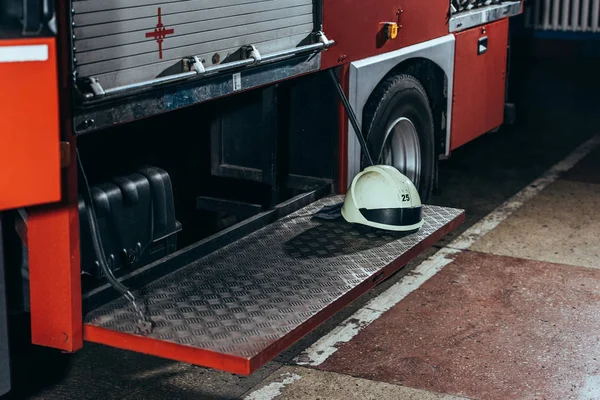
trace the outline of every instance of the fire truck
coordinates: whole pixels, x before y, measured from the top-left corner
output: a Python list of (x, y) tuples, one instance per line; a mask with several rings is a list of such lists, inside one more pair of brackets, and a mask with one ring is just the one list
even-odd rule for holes
[(244, 375), (252, 373), (351, 302), (388, 277), (464, 221), (463, 210), (424, 205), (424, 226), (416, 233), (401, 235), (349, 225), (335, 215), (352, 178), (366, 165), (356, 134), (362, 135), (378, 163), (392, 165), (414, 182), (425, 204), (436, 185), (438, 163), (461, 146), (502, 125), (513, 112), (506, 100), (510, 17), (523, 13), (522, 1), (478, 0), (343, 0), (1, 0), (0, 5), (0, 205), (0, 364), (0, 392), (10, 390), (10, 368), (8, 335), (13, 315), (26, 315), (31, 344), (73, 354), (87, 341)]

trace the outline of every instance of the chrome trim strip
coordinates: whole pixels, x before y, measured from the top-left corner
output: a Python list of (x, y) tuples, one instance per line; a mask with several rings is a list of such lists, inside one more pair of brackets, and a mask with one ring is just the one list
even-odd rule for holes
[(500, 4), (483, 7), (464, 12), (460, 12), (452, 16), (449, 23), (449, 32), (456, 32), (468, 29), (473, 27), (505, 18), (517, 15), (521, 12), (521, 1), (511, 1)]

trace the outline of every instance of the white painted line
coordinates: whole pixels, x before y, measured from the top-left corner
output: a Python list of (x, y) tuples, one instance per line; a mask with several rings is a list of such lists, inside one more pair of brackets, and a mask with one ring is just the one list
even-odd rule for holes
[(448, 246), (456, 249), (465, 250), (471, 247), (477, 240), (497, 227), (500, 223), (547, 187), (563, 174), (569, 170), (597, 147), (600, 145), (600, 135), (596, 135), (585, 142), (573, 151), (569, 156), (553, 166), (541, 176), (493, 211), (480, 221), (471, 227)]
[(296, 381), (300, 380), (302, 377), (296, 374), (286, 373), (281, 375), (285, 378), (280, 382), (273, 382), (251, 393), (244, 398), (244, 400), (273, 400), (278, 396), (282, 394), (282, 390), (287, 386), (292, 384)]
[(579, 393), (578, 400), (595, 400), (600, 399), (600, 376), (596, 375), (591, 375), (586, 377), (584, 384)]
[(48, 45), (25, 45), (23, 46), (0, 46), (0, 63), (19, 62), (23, 62), (44, 61), (48, 60)]
[(552, 167), (541, 176), (474, 225), (464, 232), (446, 247), (441, 249), (435, 254), (423, 262), (398, 282), (376, 298), (372, 300), (326, 335), (318, 340), (311, 346), (293, 360), (296, 364), (309, 366), (317, 366), (321, 364), (337, 351), (339, 345), (350, 341), (362, 329), (370, 324), (441, 270), (452, 261), (455, 255), (468, 248), (486, 234), (495, 228), (504, 220), (537, 194), (587, 155), (600, 144), (600, 135), (596, 135), (581, 145), (566, 158)]

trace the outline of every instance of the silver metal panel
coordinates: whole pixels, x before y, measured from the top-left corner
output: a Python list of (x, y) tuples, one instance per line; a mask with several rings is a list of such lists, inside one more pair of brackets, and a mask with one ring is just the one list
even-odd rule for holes
[[(166, 60), (177, 62), (185, 57), (204, 54), (210, 55), (206, 61), (206, 65), (213, 65), (212, 58), (213, 54), (219, 54), (222, 60), (226, 59), (232, 52), (227, 50), (233, 48), (237, 49), (248, 44), (255, 44), (261, 53), (269, 53), (297, 46), (299, 41), (288, 47), (291, 38), (298, 37), (305, 39), (312, 29), (311, 17), (309, 16), (264, 23), (260, 24), (262, 29), (271, 29), (263, 32), (246, 32), (246, 27), (242, 26), (228, 30), (222, 30), (196, 34), (190, 34), (178, 41), (180, 47), (162, 50), (163, 58), (159, 58), (155, 53), (156, 43), (142, 43), (108, 48), (85, 52), (77, 53), (78, 71), (82, 76), (94, 76), (98, 77), (102, 74), (120, 70), (164, 62)], [(298, 25), (288, 23), (298, 21)]]
[[(312, 23), (312, 6), (308, 5), (297, 7), (263, 11), (258, 10), (243, 18), (244, 25), (239, 26), (240, 16), (220, 18), (213, 17), (208, 19), (207, 15), (213, 14), (202, 11), (188, 12), (178, 19), (182, 25), (177, 31), (177, 35), (194, 35), (207, 34), (213, 31), (220, 31), (213, 35), (222, 38), (236, 35), (236, 29), (246, 32), (251, 30), (250, 24), (262, 23), (263, 25), (251, 27), (257, 30), (264, 30), (265, 25), (269, 28), (268, 24), (277, 21), (279, 26), (284, 26), (282, 22), (293, 22), (292, 18), (301, 16), (302, 23)], [(77, 52), (83, 52), (132, 44), (137, 44), (140, 40), (139, 30), (152, 31), (156, 23), (156, 18), (148, 18), (135, 20), (126, 26), (119, 23), (93, 26), (81, 28), (75, 28), (75, 33), (77, 37)], [(149, 52), (155, 51), (155, 46), (147, 46), (154, 43), (143, 43)], [(144, 47), (137, 45), (130, 48), (137, 52), (143, 51)], [(193, 38), (187, 37), (187, 42), (195, 43)], [(102, 35), (110, 28), (111, 35)], [(200, 36), (206, 41), (214, 39)], [(82, 64), (85, 58), (79, 57)], [(292, 3), (305, 0), (288, 1)], [(95, 27), (98, 32), (93, 32)]]
[[(215, 24), (211, 22), (204, 24), (188, 24), (180, 29), (182, 36), (169, 38), (171, 43), (176, 47), (172, 49), (163, 48), (163, 58), (183, 54), (182, 57), (199, 54), (202, 50), (207, 51), (222, 52), (223, 48), (242, 45), (271, 40), (278, 35), (293, 35), (299, 26), (301, 32), (311, 33), (312, 25), (312, 15), (306, 13), (305, 15), (282, 18), (271, 21), (247, 24), (234, 24), (229, 28), (223, 28), (209, 29)], [(85, 41), (83, 50), (79, 48), (79, 42), (76, 43), (78, 65), (83, 66), (112, 59), (111, 68), (128, 67), (141, 64), (148, 60), (148, 62), (157, 61), (157, 46), (154, 40), (150, 41), (139, 42), (139, 33), (135, 32), (131, 35), (127, 34), (106, 36)], [(135, 57), (130, 63), (122, 60), (130, 60), (129, 56), (133, 56), (148, 55), (141, 59)], [(259, 34), (263, 34), (252, 42), (248, 42), (247, 37), (253, 37)], [(275, 52), (261, 48), (260, 53)], [(104, 63), (102, 68), (105, 73), (107, 63)], [(92, 49), (87, 49), (85, 45), (89, 45)], [(224, 59), (226, 54), (221, 54)]]
[(600, 30), (600, 24), (599, 20), (600, 16), (600, 0), (593, 0), (592, 9), (592, 20), (590, 28), (591, 31), (595, 32), (599, 32)]
[[(590, 6), (590, 0), (583, 0), (582, 3), (582, 8), (581, 21), (585, 21), (584, 22), (589, 20)], [(585, 26), (585, 22), (583, 25)]]
[(159, 1), (127, 0), (79, 0), (73, 2), (74, 41), (76, 68), (79, 77), (95, 77), (105, 89), (134, 83), (181, 71), (181, 59), (196, 55), (205, 60), (206, 67), (239, 58), (238, 50), (244, 46), (255, 45), (260, 53), (271, 53), (296, 47), (309, 37), (314, 28), (313, 13), (313, 0), (221, 0), (217, 6), (213, 0), (163, 0)]
[[(248, 43), (256, 43), (261, 53), (271, 53), (276, 48), (285, 49), (290, 37), (299, 36), (305, 38), (312, 25), (287, 26), (283, 23), (275, 23), (271, 25), (275, 30), (244, 35), (228, 37), (226, 32), (211, 32), (203, 37), (210, 38), (210, 41), (201, 41), (203, 35), (188, 35), (193, 37), (181, 41), (185, 46), (172, 49), (163, 49), (163, 58), (159, 59), (153, 52), (135, 53), (135, 45), (130, 45), (123, 46), (113, 53), (113, 48), (82, 53), (83, 61), (78, 57), (78, 70), (83, 76), (94, 75), (157, 63), (162, 63), (168, 60), (177, 62), (183, 58), (204, 53), (212, 55), (206, 61), (206, 66), (213, 65), (211, 59), (213, 54), (218, 53), (225, 59), (228, 54), (227, 49), (232, 48), (238, 49)], [(122, 54), (124, 58), (109, 58), (112, 54)], [(271, 39), (274, 34), (281, 35), (278, 40)], [(150, 49), (145, 43), (139, 48)], [(244, 30), (238, 28), (237, 33)], [(86, 65), (84, 62), (94, 62)], [(156, 42), (149, 45), (156, 46)], [(214, 52), (216, 46), (219, 50)], [(198, 41), (194, 42), (195, 37)]]
[[(176, 14), (194, 14), (198, 21), (203, 21), (237, 15), (248, 14), (298, 6), (307, 5), (306, 0), (280, 0), (274, 5), (272, 1), (236, 0), (221, 1), (219, 5), (215, 7), (213, 0), (178, 0), (174, 2), (161, 1), (157, 3), (147, 2), (134, 7), (130, 5), (132, 1), (116, 0), (120, 5), (127, 4), (127, 8), (103, 6), (108, 2), (80, 1), (75, 0), (74, 7), (76, 13), (78, 34), (96, 32), (98, 37), (107, 34), (102, 32), (102, 28), (116, 29), (115, 33), (122, 31), (131, 31), (133, 27), (148, 24), (147, 26), (152, 28), (156, 25), (157, 7), (161, 7), (163, 16), (167, 17)], [(187, 15), (177, 15), (177, 23), (195, 22)], [(89, 10), (84, 7), (89, 3), (102, 5), (98, 10)], [(88, 25), (88, 30), (79, 29)], [(91, 27), (96, 26), (97, 30)]]
[(578, 0), (572, 0), (571, 9), (571, 16), (570, 25), (579, 29), (580, 29), (580, 26), (579, 19), (582, 13), (580, 11), (580, 1)]
[(531, 0), (528, 4), (525, 10), (525, 21), (526, 27), (538, 30), (542, 30), (562, 32), (600, 32), (600, 0)]
[(174, 110), (183, 107), (226, 96), (239, 91), (252, 89), (266, 84), (317, 71), (319, 70), (321, 61), (321, 54), (316, 54), (308, 57), (292, 59), (274, 64), (260, 66), (239, 72), (240, 88), (233, 88), (234, 74), (229, 74), (197, 81), (175, 88), (165, 88), (155, 92), (153, 96), (132, 97), (124, 101), (107, 104), (100, 104), (87, 108), (75, 110), (74, 125), (77, 134), (87, 133), (95, 130), (101, 129)]
[[(77, 12), (86, 13), (128, 8), (145, 6), (147, 5), (162, 6), (167, 4), (172, 5), (176, 3), (200, 4), (200, 8), (206, 9), (211, 8), (218, 8), (222, 6), (238, 5), (241, 4), (256, 2), (256, 0), (219, 0), (218, 5), (215, 5), (215, 0), (75, 0), (79, 3), (77, 6)], [(266, 2), (270, 0), (262, 0)]]
[(566, 1), (566, 0), (562, 2), (561, 26), (565, 27), (565, 28), (570, 30), (569, 23), (569, 12), (570, 4), (575, 0)]
[(471, 28), (480, 25), (492, 22), (504, 18), (514, 16), (520, 13), (521, 7), (521, 1), (509, 1), (499, 4), (478, 8), (468, 11), (455, 14), (450, 18), (449, 29), (450, 32), (455, 32)]
[[(312, 218), (321, 208), (343, 202), (343, 196), (335, 196), (314, 203), (256, 232), (138, 290), (135, 294), (143, 303), (154, 324), (150, 338), (249, 359), (257, 357), (275, 343), (287, 337), (318, 314), (331, 312), (329, 307), (361, 284), (374, 282), (384, 268), (413, 250), (462, 215), (462, 210), (424, 205), (424, 225), (417, 233), (406, 235), (374, 230), (365, 230), (348, 224), (341, 219), (329, 221)], [(118, 299), (86, 315), (86, 323), (107, 329), (136, 334), (136, 315), (126, 300)]]
[[(368, 98), (372, 92), (385, 76), (395, 67), (402, 62), (412, 58), (424, 58), (432, 61), (444, 71), (447, 81), (447, 91), (448, 95), (447, 104), (446, 129), (447, 134), (446, 143), (446, 156), (450, 151), (449, 147), (451, 131), (453, 83), (454, 74), (455, 38), (452, 33), (443, 37), (366, 59), (351, 63), (349, 83), (349, 100), (361, 124), (364, 108)], [(348, 183), (352, 182), (353, 178), (360, 172), (361, 149), (351, 124), (348, 124), (349, 128), (348, 147)]]

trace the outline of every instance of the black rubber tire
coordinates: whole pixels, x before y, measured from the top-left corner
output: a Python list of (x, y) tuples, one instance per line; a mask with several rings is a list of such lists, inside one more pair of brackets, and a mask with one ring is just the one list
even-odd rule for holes
[[(391, 123), (399, 118), (405, 117), (411, 120), (415, 127), (418, 135), (421, 152), (421, 172), (419, 182), (414, 182), (420, 195), (422, 203), (428, 201), (431, 195), (434, 185), (435, 169), (437, 165), (435, 155), (435, 137), (433, 117), (430, 103), (425, 90), (420, 82), (415, 77), (408, 75), (395, 75), (386, 79), (376, 88), (365, 107), (363, 120), (364, 132), (372, 157), (377, 158), (383, 147), (386, 132)], [(367, 166), (364, 155), (362, 161), (363, 168)], [(378, 159), (373, 161), (378, 163)]]

